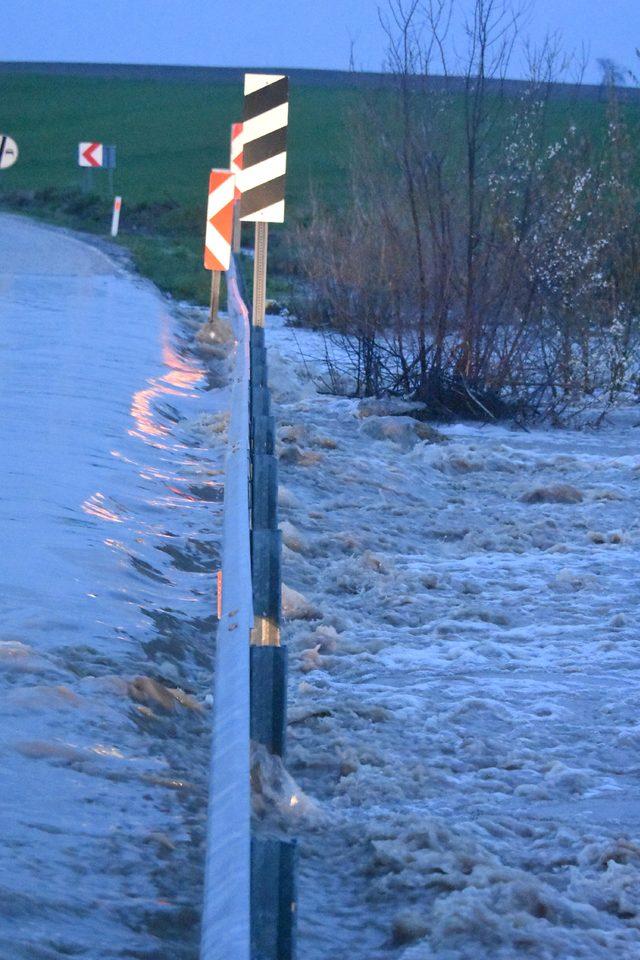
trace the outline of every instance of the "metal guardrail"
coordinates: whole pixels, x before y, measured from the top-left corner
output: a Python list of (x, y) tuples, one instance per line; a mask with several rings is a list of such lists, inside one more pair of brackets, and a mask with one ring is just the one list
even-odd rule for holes
[(235, 340), (225, 478), (222, 562), (222, 594), (215, 664), (213, 735), (201, 947), (201, 960), (292, 960), (294, 954), (295, 904), (295, 844), (261, 831), (251, 835), (250, 744), (252, 740), (277, 757), (285, 757), (287, 654), (280, 641), (281, 571), (281, 540), (277, 515), (277, 460), (275, 454), (275, 423), (272, 416), (263, 326), (252, 325), (241, 294), (234, 260), (227, 274), (228, 314)]
[(250, 960), (251, 913), (250, 908), (251, 863), (250, 756), (250, 635), (253, 624), (253, 599), (250, 544), (250, 466), (249, 433), (250, 329), (248, 311), (240, 295), (236, 270), (233, 262), (227, 277), (229, 317), (236, 342), (232, 381), (225, 478), (222, 560), (222, 602), (216, 649), (213, 715), (213, 737), (201, 949), (201, 960)]

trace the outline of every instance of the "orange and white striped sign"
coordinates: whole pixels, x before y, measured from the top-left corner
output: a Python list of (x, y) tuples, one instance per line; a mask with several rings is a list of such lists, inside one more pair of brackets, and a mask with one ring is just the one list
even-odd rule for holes
[(231, 250), (233, 227), (233, 211), (235, 176), (230, 170), (213, 169), (210, 174), (204, 258), (204, 265), (206, 269), (218, 271), (225, 271), (229, 269), (231, 257)]
[(232, 123), (231, 132), (230, 169), (236, 177), (235, 194), (235, 199), (238, 200), (241, 195), (239, 187), (239, 175), (243, 166), (243, 143), (242, 139), (243, 127), (243, 123)]

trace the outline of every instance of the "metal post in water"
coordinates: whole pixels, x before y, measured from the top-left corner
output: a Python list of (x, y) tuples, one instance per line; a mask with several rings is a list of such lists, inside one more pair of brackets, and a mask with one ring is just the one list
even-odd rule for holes
[(253, 960), (293, 960), (295, 953), (295, 924), (297, 909), (297, 895), (295, 881), (296, 842), (254, 835), (251, 846), (251, 946)]
[(221, 272), (217, 270), (211, 270), (211, 291), (210, 308), (209, 323), (214, 324), (218, 318), (220, 295), (220, 282)]
[(251, 465), (252, 469), (251, 500), (253, 592), (254, 602), (254, 624), (250, 640), (253, 645), (276, 648), (280, 646), (281, 590), (281, 535), (278, 527), (277, 504), (277, 459), (273, 452), (273, 439), (275, 428), (271, 416), (263, 325), (253, 326), (253, 342), (251, 350), (251, 432), (252, 448)]

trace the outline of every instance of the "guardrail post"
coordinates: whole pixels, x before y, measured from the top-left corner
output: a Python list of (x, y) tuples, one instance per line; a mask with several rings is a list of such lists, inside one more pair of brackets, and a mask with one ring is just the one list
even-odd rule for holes
[(251, 684), (251, 716), (250, 723), (251, 739), (266, 746), (269, 752), (284, 758), (286, 730), (285, 722), (287, 703), (287, 655), (285, 647), (261, 646), (252, 645), (250, 652)]
[[(296, 854), (295, 843), (271, 838), (254, 837), (252, 841), (251, 934), (252, 960), (292, 960), (294, 953), (295, 917), (297, 910), (295, 883), (295, 862)], [(270, 878), (271, 883), (264, 883), (264, 878)]]
[(264, 329), (253, 327), (251, 350), (251, 399), (252, 473), (251, 496), (252, 536), (252, 559), (254, 602), (254, 625), (251, 641), (255, 646), (280, 647), (281, 577), (281, 541), (277, 518), (277, 460), (273, 452), (275, 445), (275, 425), (270, 415), (271, 409), (264, 342)]
[(256, 415), (252, 421), (251, 429), (252, 448), (254, 451), (254, 455), (266, 454), (271, 455), (275, 453), (275, 421), (273, 417), (265, 415)]
[[(277, 500), (277, 460), (274, 454), (254, 454), (253, 460), (252, 521), (254, 534), (263, 530), (276, 532), (276, 522)], [(258, 566), (254, 562), (254, 567)]]
[[(261, 250), (256, 247), (256, 271), (254, 275), (254, 314), (250, 349), (251, 371), (250, 394), (251, 411), (250, 428), (251, 450), (251, 540), (254, 625), (251, 634), (250, 665), (250, 734), (252, 740), (265, 746), (270, 753), (285, 758), (287, 701), (287, 651), (280, 643), (281, 601), (281, 534), (278, 528), (277, 503), (278, 483), (275, 444), (276, 431), (271, 409), (264, 327), (264, 290), (265, 264), (258, 266), (260, 255), (266, 256), (266, 223), (264, 232), (257, 233), (265, 243)], [(253, 837), (252, 844), (251, 875), (251, 932), (252, 960), (293, 960), (295, 919), (294, 862), (294, 844), (272, 837)], [(261, 290), (256, 286), (262, 280)]]
[(269, 390), (266, 386), (256, 385), (252, 384), (251, 389), (252, 418), (260, 416), (270, 416), (271, 411)]
[(266, 364), (266, 349), (264, 344), (252, 343), (251, 350), (252, 383), (262, 386), (267, 386), (266, 375), (267, 371)]

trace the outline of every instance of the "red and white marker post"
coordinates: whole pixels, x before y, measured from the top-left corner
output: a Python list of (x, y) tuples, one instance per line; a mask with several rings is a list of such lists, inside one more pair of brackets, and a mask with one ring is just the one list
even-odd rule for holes
[(115, 196), (114, 201), (111, 228), (111, 237), (116, 237), (118, 233), (121, 209), (122, 205), (122, 198), (119, 196)]
[(229, 269), (233, 234), (233, 218), (235, 183), (235, 175), (229, 170), (213, 169), (210, 174), (204, 256), (204, 267), (212, 272), (210, 318), (210, 323), (214, 323), (218, 315), (220, 288), (220, 274)]
[(243, 130), (243, 123), (233, 123), (231, 129), (230, 168), (231, 172), (235, 174), (235, 197), (234, 216), (233, 239), (233, 252), (238, 253), (241, 248), (241, 233), (242, 227), (239, 215), (239, 201), (241, 196), (241, 192), (239, 188), (239, 175), (242, 170), (243, 164), (243, 142), (242, 138)]

